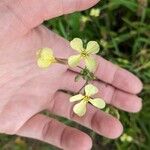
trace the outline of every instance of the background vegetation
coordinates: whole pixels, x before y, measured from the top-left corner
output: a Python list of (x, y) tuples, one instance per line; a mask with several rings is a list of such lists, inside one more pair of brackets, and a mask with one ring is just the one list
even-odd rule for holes
[[(75, 123), (65, 119), (66, 118), (57, 118), (67, 124), (79, 128), (84, 131), (88, 133), (93, 139), (93, 150), (100, 150), (98, 149), (107, 150), (149, 150), (150, 148), (150, 13), (149, 0), (102, 0), (95, 8), (99, 8), (101, 12), (99, 17), (95, 17), (90, 15), (90, 10), (85, 11), (81, 13), (79, 12), (69, 15), (61, 17), (45, 22), (45, 25), (62, 36), (69, 40), (75, 37), (79, 37), (87, 41), (91, 40), (95, 40), (99, 42), (101, 46), (101, 55), (105, 58), (127, 69), (137, 75), (143, 81), (144, 85), (144, 89), (140, 95), (143, 99), (143, 109), (140, 113), (136, 114), (131, 114), (123, 112), (120, 112), (122, 122), (125, 128), (124, 132), (134, 139), (131, 141), (125, 140), (121, 142), (120, 138), (116, 140), (111, 140), (104, 138), (90, 130), (80, 126)], [(24, 138), (14, 136), (0, 135), (0, 150), (58, 150), (58, 148), (36, 141)]]

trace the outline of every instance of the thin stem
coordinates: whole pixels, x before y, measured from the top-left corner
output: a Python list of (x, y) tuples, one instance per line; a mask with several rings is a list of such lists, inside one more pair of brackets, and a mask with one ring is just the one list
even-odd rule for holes
[(88, 81), (86, 81), (84, 85), (82, 87), (77, 93), (80, 93), (84, 87), (88, 84)]
[(68, 60), (67, 59), (57, 58), (56, 57), (57, 62), (64, 65), (68, 65)]
[(79, 66), (76, 66), (80, 69), (85, 69)]
[(59, 89), (58, 91), (68, 94), (73, 96), (73, 95), (77, 94), (74, 92), (69, 90)]

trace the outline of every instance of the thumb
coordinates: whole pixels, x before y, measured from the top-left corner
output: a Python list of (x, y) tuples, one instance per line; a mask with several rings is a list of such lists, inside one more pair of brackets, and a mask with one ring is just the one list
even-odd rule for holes
[[(96, 4), (99, 0), (41, 0), (43, 1), (39, 0), (11, 0), (13, 1), (9, 1), (3, 2), (5, 6), (5, 7), (0, 8), (0, 10), (5, 8), (7, 10), (3, 11), (5, 10), (2, 11), (8, 14), (3, 16), (2, 18), (0, 17), (3, 23), (3, 24), (11, 26), (11, 28), (7, 28), (7, 30), (6, 30), (9, 35), (14, 31), (17, 34), (24, 34), (30, 30), (31, 29), (39, 25), (45, 20), (49, 19), (65, 14), (71, 13), (77, 11), (83, 10), (88, 8), (91, 7)], [(13, 26), (14, 27), (19, 27), (19, 28), (14, 30)], [(12, 30), (12, 31), (8, 31), (8, 30)], [(13, 14), (13, 18), (12, 16)], [(18, 31), (19, 29), (19, 33)], [(1, 34), (0, 36), (1, 38)]]

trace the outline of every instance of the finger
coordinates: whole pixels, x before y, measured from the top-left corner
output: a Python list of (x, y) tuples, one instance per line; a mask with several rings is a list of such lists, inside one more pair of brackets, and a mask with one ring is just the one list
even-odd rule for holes
[(52, 112), (60, 116), (62, 116), (77, 122), (93, 130), (99, 134), (109, 138), (116, 138), (121, 135), (123, 128), (121, 124), (117, 119), (102, 111), (97, 109), (94, 107), (90, 105), (87, 105), (87, 111), (84, 117), (79, 117), (73, 113), (73, 108), (74, 104), (69, 102), (70, 95), (69, 97), (69, 95), (62, 92), (57, 92), (52, 102), (48, 105), (47, 104), (47, 109)]
[(40, 140), (56, 146), (63, 149), (68, 150), (77, 150), (75, 149), (82, 150), (86, 150), (91, 148), (92, 144), (91, 139), (89, 136), (82, 132), (78, 130), (67, 126), (57, 121), (56, 120), (43, 115), (37, 114), (39, 115), (36, 115), (26, 122), (22, 127), (17, 133), (17, 134), (21, 136), (28, 137)]
[[(114, 87), (110, 85), (103, 82), (98, 81), (94, 81), (92, 82), (99, 90), (99, 91), (97, 95), (95, 95), (95, 97), (99, 97), (103, 98), (106, 102), (107, 103), (112, 105), (122, 110), (130, 112), (136, 112), (140, 111), (142, 107), (142, 103), (141, 98), (138, 97), (138, 96), (124, 92), (114, 88)], [(75, 83), (75, 78), (77, 75), (76, 73), (71, 71), (66, 71), (68, 72), (64, 73), (63, 79), (62, 81), (61, 88), (64, 89), (76, 92), (78, 92), (83, 85), (84, 85), (85, 81), (81, 79), (80, 81), (76, 82)]]
[[(39, 25), (45, 20), (49, 19), (65, 14), (71, 13), (75, 11), (78, 11), (86, 9), (96, 4), (99, 0), (68, 0), (43, 0), (45, 1), (37, 0), (29, 0), (31, 1), (25, 0), (14, 0), (10, 1), (2, 1), (0, 4), (0, 13), (1, 11), (0, 18), (1, 22), (0, 27), (2, 27), (3, 31), (4, 32), (0, 32), (0, 38), (5, 37), (11, 36), (12, 40), (15, 36), (14, 34), (18, 35), (24, 34), (30, 30), (31, 29)], [(5, 25), (5, 26), (2, 25), (6, 24)]]

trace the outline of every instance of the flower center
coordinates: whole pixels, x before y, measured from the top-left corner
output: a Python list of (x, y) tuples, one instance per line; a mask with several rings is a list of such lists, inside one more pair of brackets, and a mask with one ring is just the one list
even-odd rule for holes
[(87, 102), (91, 99), (90, 98), (89, 96), (84, 96), (83, 100)]
[(88, 54), (84, 49), (81, 53), (81, 57), (85, 57), (84, 58), (88, 56)]
[(42, 58), (41, 59), (46, 63), (52, 64), (56, 62), (55, 57), (51, 56), (46, 56)]

